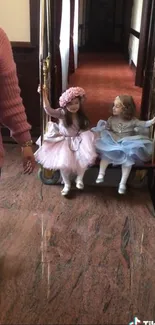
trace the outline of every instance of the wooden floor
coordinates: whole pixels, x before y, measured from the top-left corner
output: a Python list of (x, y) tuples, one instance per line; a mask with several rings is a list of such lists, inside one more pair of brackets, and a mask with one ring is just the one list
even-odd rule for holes
[(0, 316), (0, 324), (119, 324), (128, 324), (136, 316), (141, 320), (155, 320), (155, 220), (152, 213), (152, 205), (147, 190), (131, 190), (126, 197), (119, 197), (115, 188), (104, 188), (86, 187), (84, 193), (80, 193), (74, 190), (73, 198), (69, 200), (60, 197), (60, 186), (46, 186), (41, 184), (35, 173), (30, 176), (22, 175), (20, 163), (19, 149), (14, 145), (6, 145), (7, 154), (0, 184)]

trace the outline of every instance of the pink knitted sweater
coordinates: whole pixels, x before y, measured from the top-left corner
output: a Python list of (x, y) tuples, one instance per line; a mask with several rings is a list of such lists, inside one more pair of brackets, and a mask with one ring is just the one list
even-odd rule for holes
[[(20, 96), (20, 89), (19, 89), (15, 63), (13, 57), (11, 45), (4, 31), (0, 27), (0, 123), (7, 127), (11, 132), (11, 136), (21, 145), (30, 140), (31, 140), (31, 136), (29, 131), (31, 128), (27, 121), (27, 118), (25, 113), (25, 109), (23, 105), (22, 100)], [(0, 166), (1, 168), (4, 154), (1, 132), (0, 133)]]

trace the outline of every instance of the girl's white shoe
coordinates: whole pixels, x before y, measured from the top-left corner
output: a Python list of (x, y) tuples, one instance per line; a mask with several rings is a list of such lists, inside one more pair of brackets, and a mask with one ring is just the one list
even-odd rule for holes
[(62, 191), (61, 190), (61, 195), (64, 196), (68, 195), (69, 191), (70, 193), (71, 185), (67, 184), (65, 184), (65, 185)]
[(83, 180), (81, 176), (77, 176), (76, 181), (76, 188), (80, 190), (83, 190), (84, 189), (84, 185)]
[(83, 190), (84, 189), (84, 185), (83, 181), (77, 181), (76, 184), (76, 188), (80, 189), (78, 190)]
[(96, 180), (97, 185), (99, 183), (105, 182), (104, 181), (104, 174), (99, 174)]
[(126, 185), (120, 183), (119, 185), (118, 192), (120, 194), (125, 194), (126, 192)]

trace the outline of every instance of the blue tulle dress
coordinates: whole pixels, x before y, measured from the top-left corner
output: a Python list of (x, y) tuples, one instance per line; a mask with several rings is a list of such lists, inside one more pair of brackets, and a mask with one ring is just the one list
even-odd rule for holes
[(111, 116), (107, 121), (101, 120), (98, 122), (96, 127), (92, 128), (92, 131), (96, 133), (96, 140), (95, 142), (96, 150), (99, 155), (100, 159), (108, 160), (110, 164), (117, 165), (123, 165), (130, 166), (136, 163), (150, 162), (152, 156), (153, 144), (149, 137), (144, 131), (150, 126), (149, 121), (141, 121), (135, 118), (130, 121), (125, 121), (119, 117), (115, 116)]

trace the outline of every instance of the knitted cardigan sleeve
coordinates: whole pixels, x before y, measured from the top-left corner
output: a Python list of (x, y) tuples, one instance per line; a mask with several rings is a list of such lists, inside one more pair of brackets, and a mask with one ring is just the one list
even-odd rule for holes
[(0, 27), (0, 122), (7, 127), (11, 132), (11, 136), (21, 145), (31, 139), (30, 131), (31, 127), (28, 123), (25, 111), (20, 94), (20, 89), (18, 83), (17, 73), (10, 42), (9, 41), (7, 36), (4, 31)]

